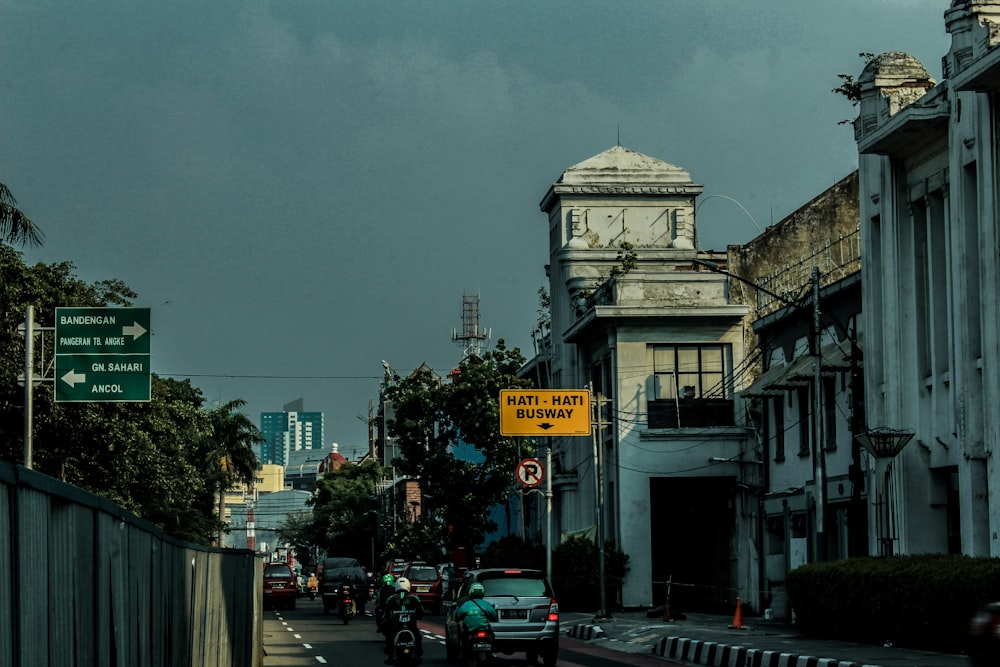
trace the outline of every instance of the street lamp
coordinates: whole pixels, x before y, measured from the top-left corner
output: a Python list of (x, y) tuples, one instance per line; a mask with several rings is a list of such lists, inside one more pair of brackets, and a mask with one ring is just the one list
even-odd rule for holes
[(879, 526), (878, 530), (882, 556), (892, 556), (894, 551), (895, 533), (892, 522), (893, 518), (890, 485), (891, 464), (897, 455), (914, 436), (912, 431), (901, 430), (883, 427), (875, 429), (871, 429), (856, 435), (857, 440), (876, 459), (876, 480), (882, 479), (882, 486), (880, 490), (882, 497), (881, 509), (876, 516)]
[(759, 233), (763, 233), (763, 230), (751, 214), (740, 202), (733, 198), (725, 195), (717, 194), (713, 194), (702, 197), (695, 209), (695, 216), (699, 208), (707, 201), (714, 198), (721, 198), (729, 201), (737, 205), (746, 215), (755, 227)]

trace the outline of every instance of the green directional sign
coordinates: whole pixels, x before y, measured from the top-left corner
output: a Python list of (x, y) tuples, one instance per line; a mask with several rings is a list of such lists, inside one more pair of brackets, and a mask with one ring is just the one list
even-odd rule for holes
[(85, 402), (96, 401), (145, 402), (150, 400), (150, 308), (68, 308), (56, 308), (55, 345), (56, 366), (55, 381), (57, 402)]

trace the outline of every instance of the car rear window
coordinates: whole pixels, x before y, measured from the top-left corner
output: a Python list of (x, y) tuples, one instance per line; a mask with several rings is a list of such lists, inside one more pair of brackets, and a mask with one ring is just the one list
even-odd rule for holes
[(412, 581), (435, 581), (438, 577), (438, 573), (436, 569), (432, 567), (424, 567), (411, 567), (408, 571), (407, 577)]
[(265, 566), (264, 573), (264, 578), (282, 578), (291, 579), (292, 575), (291, 570), (285, 565), (277, 566), (271, 565), (273, 566)]
[(513, 576), (482, 578), (479, 582), (484, 586), (486, 596), (545, 597), (550, 596), (546, 581), (538, 578)]

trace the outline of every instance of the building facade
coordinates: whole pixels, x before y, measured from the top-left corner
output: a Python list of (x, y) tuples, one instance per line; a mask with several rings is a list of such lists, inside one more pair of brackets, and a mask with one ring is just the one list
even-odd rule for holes
[(282, 412), (266, 412), (261, 414), (261, 432), (264, 439), (262, 443), (260, 460), (264, 463), (272, 463), (285, 466), (289, 463), (291, 453), (304, 450), (320, 450), (324, 448), (324, 418), (322, 412), (304, 412), (302, 398), (285, 405)]
[(791, 617), (783, 584), (789, 571), (808, 562), (868, 555), (867, 490), (864, 472), (871, 467), (854, 435), (863, 422), (863, 407), (860, 314), (862, 310), (860, 240), (857, 172), (852, 173), (746, 244), (728, 247), (732, 299), (753, 307), (747, 321), (748, 377), (735, 378), (747, 411), (747, 432), (765, 470), (761, 491), (759, 532), (764, 553), (763, 602), (779, 620)]
[(944, 16), (952, 47), (943, 59), (945, 80), (936, 85), (920, 62), (907, 54), (893, 51), (872, 59), (859, 78), (860, 105), (855, 132), (860, 158), (860, 207), (863, 247), (866, 412), (868, 430), (912, 438), (898, 452), (886, 451), (877, 478), (870, 480), (881, 498), (872, 511), (871, 553), (960, 553), (977, 556), (1000, 556), (1000, 471), (995, 453), (1000, 449), (1000, 423), (995, 417), (1000, 398), (1000, 317), (1000, 234), (998, 230), (998, 146), (1000, 69), (1000, 3), (993, 0), (954, 0)]
[(696, 250), (695, 201), (703, 189), (680, 167), (617, 146), (567, 169), (549, 189), (539, 205), (549, 224), (551, 334), (541, 341), (538, 358), (523, 371), (534, 374), (544, 365), (548, 387), (568, 389), (591, 388), (600, 408), (598, 437), (551, 437), (553, 452), (554, 531), (566, 535), (591, 529), (629, 555), (629, 568), (618, 600), (608, 600), (609, 605), (646, 606), (663, 603), (670, 585), (673, 602), (688, 609), (731, 609), (737, 597), (752, 602), (759, 587), (758, 544), (747, 531), (744, 517), (755, 511), (759, 471), (744, 434), (743, 412), (735, 400), (734, 374), (744, 363), (743, 319), (749, 308), (730, 302), (725, 275), (705, 269), (702, 262), (725, 262), (725, 255)]

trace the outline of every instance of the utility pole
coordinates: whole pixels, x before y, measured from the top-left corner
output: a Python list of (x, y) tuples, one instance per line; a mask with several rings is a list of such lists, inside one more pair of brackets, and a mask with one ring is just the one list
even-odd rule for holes
[(814, 476), (816, 488), (816, 533), (816, 560), (821, 562), (827, 559), (825, 531), (825, 512), (827, 501), (825, 453), (825, 446), (823, 442), (823, 423), (824, 417), (822, 371), (822, 330), (820, 304), (820, 277), (819, 268), (814, 265), (812, 277), (813, 321), (814, 356), (815, 356), (813, 387), (813, 411), (814, 415), (813, 426), (814, 441), (813, 450)]
[(552, 466), (552, 436), (546, 438), (547, 442), (546, 451), (546, 467), (545, 471), (546, 483), (545, 495), (546, 499), (546, 574), (547, 578), (551, 583), (552, 577), (552, 522), (553, 502), (552, 479), (553, 475)]
[[(811, 456), (813, 465), (814, 481), (816, 488), (815, 511), (815, 560), (824, 562), (827, 558), (827, 544), (825, 534), (825, 513), (827, 502), (827, 478), (825, 460), (825, 447), (823, 441), (823, 421), (824, 417), (822, 389), (822, 326), (820, 304), (820, 274), (818, 266), (814, 266), (811, 279), (812, 317), (810, 336), (813, 342), (812, 352), (815, 358), (812, 393), (812, 411), (813, 415)], [(807, 306), (762, 287), (747, 279), (723, 269), (715, 263), (695, 258), (694, 263), (742, 282), (790, 307), (802, 312), (808, 312)], [(842, 334), (850, 335), (836, 317), (831, 318)], [(856, 346), (855, 339), (852, 335), (852, 358)]]
[(25, 331), (25, 363), (24, 367), (25, 389), (24, 432), (24, 468), (32, 469), (33, 425), (33, 387), (34, 383), (33, 372), (33, 346), (34, 334), (33, 305), (28, 305), (26, 310)]
[(595, 477), (595, 524), (599, 570), (600, 600), (600, 608), (595, 618), (611, 618), (607, 611), (604, 520), (604, 503), (605, 497), (603, 469), (603, 435), (604, 425), (602, 409), (603, 405), (606, 401), (599, 392), (596, 399), (592, 401), (596, 411), (595, 419), (593, 423), (593, 434)]

